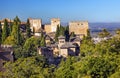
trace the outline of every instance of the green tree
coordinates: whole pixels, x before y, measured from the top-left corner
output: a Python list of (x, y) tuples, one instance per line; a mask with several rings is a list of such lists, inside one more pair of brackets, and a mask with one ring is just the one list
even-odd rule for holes
[(68, 25), (65, 29), (65, 34), (64, 32), (66, 40), (67, 41), (69, 41), (69, 36), (70, 38), (69, 33), (69, 27)]
[(120, 29), (118, 29), (115, 31), (117, 35), (120, 35)]
[(8, 22), (6, 18), (4, 21), (4, 24), (2, 32), (2, 42), (3, 44), (5, 40), (9, 35), (9, 29), (8, 25), (9, 27)]
[(15, 38), (13, 37), (15, 36), (8, 36), (4, 42), (3, 44), (5, 44), (15, 46), (17, 43)]
[(42, 63), (37, 60), (36, 61), (36, 57), (30, 57), (28, 58), (21, 58), (16, 61), (13, 63), (10, 62), (5, 65), (6, 71), (4, 74), (4, 77), (7, 78), (44, 78), (42, 70), (42, 68), (44, 64), (45, 63)]
[(16, 44), (17, 45), (21, 45), (22, 44), (22, 40), (21, 35), (22, 37), (20, 30), (20, 23), (21, 23), (19, 18), (16, 16), (16, 19), (15, 17), (14, 22), (12, 27), (14, 27), (12, 29), (11, 36), (15, 36), (14, 37), (16, 41), (15, 40)]
[(120, 48), (120, 40), (118, 38), (114, 37), (113, 38), (106, 41), (101, 41), (100, 43), (96, 44), (95, 48), (94, 49), (95, 52), (99, 52), (100, 54), (100, 55), (113, 54), (119, 54), (120, 50), (119, 46)]
[(59, 41), (58, 40), (60, 29), (60, 27), (58, 25), (57, 28), (55, 35), (55, 41)]
[(117, 36), (115, 37), (120, 39), (120, 29), (116, 29), (118, 30), (115, 30), (116, 35)]
[(73, 58), (69, 57), (65, 60), (67, 61), (64, 61), (62, 60), (59, 68), (57, 69), (56, 69), (55, 73), (55, 77), (58, 78), (77, 78), (75, 75), (73, 65), (72, 67), (73, 62), (72, 64), (72, 59)]
[(11, 35), (12, 29), (13, 24), (10, 19), (10, 30), (9, 31)]
[(120, 76), (120, 72), (116, 72), (109, 77), (111, 78), (119, 78)]
[(81, 56), (92, 55), (94, 52), (95, 45), (91, 38), (90, 32), (91, 31), (87, 30), (87, 36), (84, 36), (82, 41), (81, 44), (80, 48)]
[(109, 32), (105, 29), (103, 29), (101, 33), (100, 31), (99, 35), (98, 33), (99, 37), (103, 38), (106, 37), (110, 37), (111, 36)]
[(62, 35), (64, 36), (65, 34), (64, 35), (65, 31), (65, 29), (62, 25), (61, 27), (60, 25), (59, 36)]
[(26, 30), (26, 37), (29, 38), (31, 37), (31, 32), (29, 19), (27, 19)]
[(42, 33), (41, 35), (40, 44), (40, 46), (44, 46), (42, 47), (46, 46), (45, 37)]
[(107, 78), (112, 74), (114, 73), (117, 68), (117, 65), (115, 61), (111, 61), (114, 59), (110, 57), (110, 59), (108, 55), (108, 57), (99, 57), (87, 56), (87, 57), (80, 59), (82, 60), (78, 62), (73, 64), (74, 67), (76, 72), (78, 72), (77, 75), (78, 76), (80, 77), (78, 78), (83, 78), (87, 76), (90, 78)]
[(57, 29), (55, 35), (55, 41), (58, 41), (58, 37), (61, 35), (63, 35), (64, 37), (65, 33), (65, 27), (61, 26), (57, 26)]
[(88, 54), (88, 56), (93, 54), (94, 52), (95, 45), (92, 40), (89, 40), (86, 39), (82, 40), (82, 42), (80, 48), (80, 55), (83, 56), (87, 56)]
[(73, 32), (71, 32), (70, 37), (75, 37), (75, 33)]
[(4, 44), (17, 45), (23, 45), (24, 43), (24, 37), (20, 31), (20, 23), (21, 23), (18, 17), (16, 15), (16, 19), (15, 17), (12, 28), (12, 31), (10, 35), (4, 42)]
[(37, 49), (39, 45), (39, 38), (37, 38), (33, 36), (29, 38), (28, 38), (25, 43), (23, 47), (26, 51), (28, 51), (30, 56), (34, 56), (37, 55)]
[(87, 37), (85, 37), (89, 40), (91, 40), (91, 36), (89, 28), (87, 31)]
[(15, 47), (14, 50), (14, 59), (16, 60), (20, 58), (24, 58), (29, 57), (31, 56), (30, 52), (26, 50), (22, 47)]

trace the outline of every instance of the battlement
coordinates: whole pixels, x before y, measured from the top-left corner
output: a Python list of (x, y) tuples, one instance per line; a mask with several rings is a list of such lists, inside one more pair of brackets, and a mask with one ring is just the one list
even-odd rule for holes
[(88, 21), (73, 21), (69, 23), (69, 26), (82, 27), (80, 26), (84, 27), (82, 26), (87, 27), (88, 27)]
[(53, 18), (52, 17), (51, 22), (54, 21), (55, 22), (56, 20), (56, 22), (61, 20), (58, 18)]

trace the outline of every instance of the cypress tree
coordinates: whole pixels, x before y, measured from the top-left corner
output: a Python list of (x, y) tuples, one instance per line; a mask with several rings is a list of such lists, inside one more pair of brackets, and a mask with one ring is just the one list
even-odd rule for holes
[(62, 26), (60, 26), (59, 31), (59, 36), (62, 35), (64, 36), (65, 28)]
[(60, 27), (58, 25), (57, 28), (55, 35), (55, 41), (58, 41), (58, 39), (60, 31)]
[(20, 29), (20, 23), (21, 23), (18, 17), (16, 17), (16, 21), (17, 31), (17, 36), (16, 34), (17, 38), (17, 44), (20, 45), (20, 38), (21, 40), (20, 36), (21, 38)]
[(45, 37), (42, 31), (40, 39), (40, 46), (44, 47), (45, 45), (46, 47), (45, 39)]
[(20, 23), (21, 23), (18, 17), (16, 16), (15, 20), (14, 18), (14, 23), (13, 23), (11, 35), (14, 36), (15, 40), (16, 40), (16, 44), (19, 45), (21, 44), (21, 36), (20, 27)]
[(13, 24), (10, 19), (10, 35), (12, 31), (12, 24)]
[(70, 37), (75, 37), (75, 33), (73, 32), (71, 32)]
[(40, 43), (40, 46), (44, 47), (46, 45), (45, 42), (45, 37), (43, 36)]
[(6, 18), (4, 21), (4, 26), (2, 32), (2, 44), (5, 40), (9, 35), (9, 31), (8, 22)]
[(98, 33), (98, 36), (102, 38), (106, 37), (110, 37), (112, 35), (105, 29), (103, 29), (102, 32)]
[(87, 33), (87, 37), (85, 37), (89, 40), (91, 40), (90, 30), (88, 28)]
[(67, 41), (69, 41), (69, 26), (67, 26), (65, 30), (65, 34), (64, 32), (66, 40)]
[(31, 37), (31, 32), (29, 19), (27, 19), (26, 30), (26, 37), (29, 38)]

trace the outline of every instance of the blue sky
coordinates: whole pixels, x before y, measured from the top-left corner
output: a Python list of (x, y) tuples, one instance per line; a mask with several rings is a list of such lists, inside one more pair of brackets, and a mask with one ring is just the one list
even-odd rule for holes
[(0, 0), (0, 19), (6, 18), (10, 18), (13, 19), (17, 14), (22, 21), (26, 21), (26, 19), (30, 17), (33, 18), (42, 18), (42, 19), (44, 23), (49, 22), (51, 18), (57, 17), (61, 19), (62, 22), (67, 22), (75, 20), (88, 20), (90, 22), (120, 22), (120, 0)]

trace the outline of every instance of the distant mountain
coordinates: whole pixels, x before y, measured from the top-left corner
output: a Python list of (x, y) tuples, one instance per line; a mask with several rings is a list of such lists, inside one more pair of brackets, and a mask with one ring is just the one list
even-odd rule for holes
[(104, 29), (104, 28), (110, 31), (112, 30), (112, 31), (117, 29), (120, 28), (120, 23), (89, 23), (90, 29), (93, 30), (95, 29), (100, 30)]
[(113, 36), (115, 32), (113, 32), (117, 29), (120, 29), (120, 23), (89, 23), (89, 25), (91, 33), (92, 36), (96, 36), (102, 29), (107, 29)]

